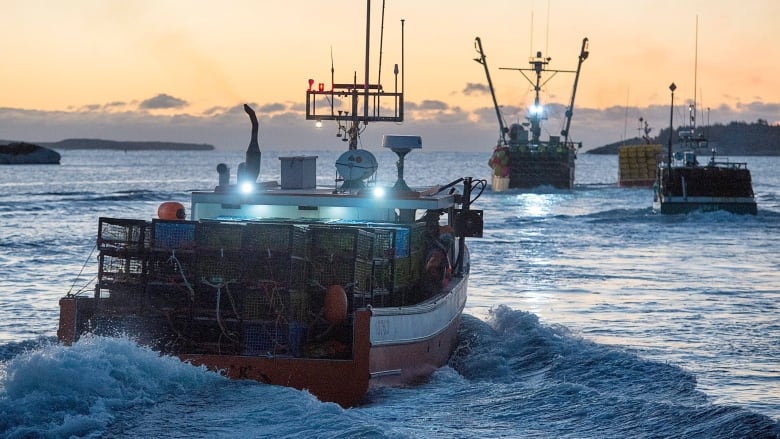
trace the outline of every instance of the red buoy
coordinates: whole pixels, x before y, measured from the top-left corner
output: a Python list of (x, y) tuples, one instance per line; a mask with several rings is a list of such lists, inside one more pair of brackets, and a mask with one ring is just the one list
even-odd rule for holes
[(184, 220), (186, 217), (186, 212), (185, 208), (181, 203), (177, 202), (163, 202), (158, 208), (158, 218), (166, 220)]
[(325, 294), (324, 316), (327, 321), (332, 324), (339, 324), (344, 322), (347, 317), (347, 311), (348, 305), (346, 292), (342, 286), (334, 284), (328, 287)]

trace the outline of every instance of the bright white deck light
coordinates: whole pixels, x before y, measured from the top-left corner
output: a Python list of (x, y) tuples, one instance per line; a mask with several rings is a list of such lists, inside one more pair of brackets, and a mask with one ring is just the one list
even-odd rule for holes
[(254, 190), (254, 186), (252, 183), (248, 182), (243, 182), (245, 183), (242, 183), (240, 188), (242, 193), (247, 194), (252, 193)]

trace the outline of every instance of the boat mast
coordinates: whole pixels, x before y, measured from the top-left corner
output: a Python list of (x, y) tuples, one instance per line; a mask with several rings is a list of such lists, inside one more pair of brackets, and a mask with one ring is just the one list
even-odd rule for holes
[[(674, 93), (676, 89), (676, 85), (673, 81), (668, 88), (671, 92), (670, 117), (669, 134), (667, 149), (667, 169), (671, 170), (672, 150), (673, 121), (674, 107)], [(667, 173), (667, 177), (671, 174)]]
[(479, 58), (474, 58), (475, 61), (483, 65), (487, 79), (489, 88), (499, 125), (500, 132), (499, 145), (506, 145), (506, 140), (505, 135), (507, 131), (497, 101), (486, 60), (486, 56), (483, 50), (480, 37), (476, 37), (475, 40), (477, 50), (480, 56)]
[[(394, 70), (396, 89), (388, 92), (380, 83), (373, 84), (369, 83), (370, 43), (370, 0), (366, 0), (366, 23), (364, 80), (363, 84), (358, 84), (356, 71), (350, 83), (335, 83), (333, 69), (331, 64), (331, 87), (328, 91), (322, 81), (318, 83), (313, 79), (309, 79), (309, 86), (306, 93), (306, 119), (316, 121), (319, 127), (321, 122), (327, 120), (336, 122), (338, 126), (337, 136), (349, 144), (349, 150), (357, 150), (361, 129), (360, 124), (366, 125), (370, 122), (403, 122), (403, 59), (400, 72), (396, 63)], [(338, 110), (334, 109), (334, 103), (343, 100), (350, 110)], [(317, 107), (324, 99), (328, 104), (328, 110), (318, 114)], [(401, 73), (401, 90), (398, 90), (398, 73)], [(371, 113), (369, 102), (374, 106)], [(391, 108), (388, 115), (386, 108)], [(403, 36), (403, 21), (401, 19)], [(393, 103), (389, 104), (390, 99)]]
[(581, 50), (578, 59), (578, 64), (575, 77), (570, 105), (566, 112), (566, 117), (565, 128), (561, 131), (561, 135), (564, 136), (564, 145), (568, 145), (569, 141), (569, 131), (571, 123), (571, 119), (573, 114), (574, 103), (582, 64), (589, 54), (588, 49), (588, 38), (583, 38)]
[[(540, 142), (541, 130), (541, 122), (544, 118), (544, 113), (540, 103), (540, 92), (542, 87), (548, 82), (558, 73), (578, 73), (582, 62), (587, 56), (587, 37), (583, 41), (583, 47), (581, 51), (579, 65), (577, 71), (569, 70), (552, 70), (546, 69), (547, 64), (551, 61), (550, 57), (543, 57), (541, 51), (537, 51), (536, 56), (529, 59), (529, 63), (533, 68), (499, 68), (502, 70), (512, 70), (519, 71), (531, 85), (533, 85), (535, 94), (534, 105), (531, 109), (530, 116), (527, 117), (531, 125), (532, 144), (537, 146)], [(546, 80), (542, 81), (542, 76), (543, 72), (550, 72), (551, 74)], [(535, 72), (535, 80), (526, 75), (525, 71)], [(566, 130), (568, 133), (568, 126)]]
[(695, 136), (696, 123), (697, 109), (697, 81), (698, 59), (698, 16), (696, 16), (695, 29), (695, 45), (694, 68), (694, 91), (693, 102), (691, 106), (690, 111), (691, 134)]

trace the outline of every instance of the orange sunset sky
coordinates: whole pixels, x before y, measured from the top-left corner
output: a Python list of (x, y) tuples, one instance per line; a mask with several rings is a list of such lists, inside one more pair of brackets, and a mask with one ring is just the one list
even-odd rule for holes
[[(239, 110), (244, 101), (254, 106), (261, 118), (261, 146), (275, 151), (342, 148), (330, 131), (316, 131), (302, 114), (308, 78), (329, 84), (332, 53), (337, 82), (350, 82), (356, 72), (362, 82), (364, 68), (366, 4), (365, 0), (273, 1), (74, 0), (70, 1), (0, 0), (0, 33), (3, 67), (0, 71), (0, 139), (44, 142), (79, 137), (125, 140), (165, 140), (215, 144), (219, 148), (245, 148), (248, 130), (247, 118)], [(490, 150), (495, 143), (498, 130), (482, 66), (475, 62), (474, 37), (481, 37), (499, 101), (507, 121), (521, 120), (532, 97), (530, 86), (520, 74), (499, 67), (528, 67), (528, 57), (538, 50), (551, 58), (550, 69), (574, 70), (583, 37), (590, 38), (590, 55), (583, 65), (571, 130), (574, 139), (583, 141), (586, 149), (637, 135), (637, 117), (647, 118), (655, 132), (669, 125), (670, 82), (677, 83), (675, 119), (682, 124), (694, 94), (701, 112), (698, 124), (764, 120), (780, 123), (780, 57), (778, 53), (780, 3), (775, 0), (634, 0), (464, 1), (452, 0), (387, 0), (384, 4), (384, 37), (382, 51), (382, 84), (393, 90), (393, 64), (401, 62), (401, 18), (404, 22), (404, 56), (407, 117), (404, 125), (370, 125), (363, 147), (373, 147), (375, 135), (392, 132), (422, 134), (425, 148), (447, 150)], [(543, 87), (542, 102), (558, 105), (558, 116), (571, 97), (573, 74), (558, 74)], [(382, 1), (372, 1), (370, 81), (377, 81)], [(557, 134), (562, 125), (554, 110), (545, 126), (547, 134)]]

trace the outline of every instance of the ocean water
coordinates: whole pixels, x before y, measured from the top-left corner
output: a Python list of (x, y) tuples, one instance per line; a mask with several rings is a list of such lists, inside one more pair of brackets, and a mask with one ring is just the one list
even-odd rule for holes
[[(61, 166), (7, 166), (0, 175), (0, 436), (14, 438), (105, 437), (247, 437), (498, 438), (772, 438), (780, 436), (780, 181), (778, 157), (731, 158), (749, 162), (760, 212), (755, 216), (739, 216), (721, 212), (663, 216), (651, 212), (652, 190), (617, 188), (617, 156), (579, 155), (575, 189), (483, 194), (472, 207), (485, 210), (485, 237), (471, 240), (472, 274), (458, 350), (449, 364), (419, 386), (371, 391), (364, 405), (350, 409), (320, 402), (306, 392), (247, 381), (233, 381), (152, 352), (128, 339), (86, 338), (68, 348), (56, 344), (58, 299), (69, 291), (87, 290), (97, 271), (93, 250), (98, 216), (153, 218), (160, 202), (174, 200), (188, 205), (188, 191), (216, 186), (216, 163), (225, 162), (235, 171), (242, 152), (150, 152), (64, 151)], [(415, 151), (407, 156), (405, 180), (412, 186), (444, 184), (460, 176), (488, 177), (488, 152), (450, 153)], [(318, 183), (333, 184), (337, 151), (304, 152), (264, 153), (261, 180), (279, 180), (279, 155), (318, 155)], [(393, 183), (396, 177), (395, 156), (379, 150), (378, 182)]]

